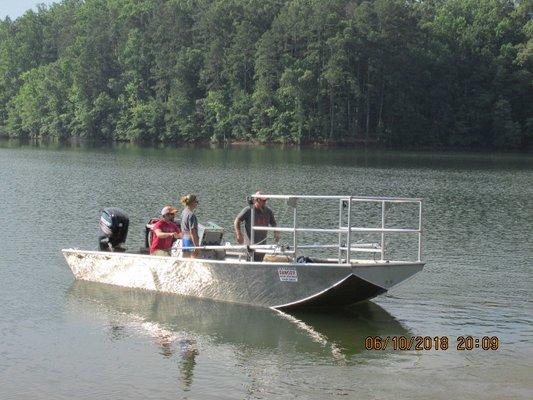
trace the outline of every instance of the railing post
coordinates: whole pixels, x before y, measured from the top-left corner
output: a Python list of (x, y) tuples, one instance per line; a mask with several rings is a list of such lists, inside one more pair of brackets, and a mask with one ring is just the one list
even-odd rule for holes
[(386, 205), (385, 201), (382, 201), (382, 210), (381, 227), (382, 231), (381, 236), (381, 261), (384, 261), (384, 256), (385, 248), (384, 250), (385, 242), (385, 234), (383, 230), (385, 229), (385, 205)]
[(293, 234), (294, 259), (296, 262), (297, 258), (297, 212), (296, 203), (295, 203), (293, 211), (293, 227), (294, 229)]
[(255, 223), (254, 225), (255, 217), (255, 207), (254, 203), (255, 199), (256, 198), (252, 197), (251, 213), (250, 230), (250, 245), (254, 245), (254, 237), (255, 229), (254, 231)]
[(348, 208), (348, 217), (347, 224), (348, 222), (347, 242), (346, 259), (346, 263), (349, 264), (350, 263), (351, 253), (351, 214), (352, 196), (349, 197)]
[(422, 203), (423, 202), (419, 201), (419, 228), (418, 237), (419, 241), (418, 246), (418, 260), (420, 263), (421, 259), (421, 250), (422, 230)]
[[(341, 251), (342, 243), (342, 232), (338, 232), (338, 261), (340, 265), (342, 258), (342, 249)], [(345, 200), (341, 199), (339, 204), (339, 231), (342, 227), (342, 219), (343, 211), (344, 201)]]

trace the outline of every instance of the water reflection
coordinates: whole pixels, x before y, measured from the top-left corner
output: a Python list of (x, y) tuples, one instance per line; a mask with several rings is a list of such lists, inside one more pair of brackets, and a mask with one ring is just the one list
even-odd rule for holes
[(288, 314), (268, 309), (178, 296), (118, 287), (92, 282), (75, 281), (69, 291), (69, 298), (73, 301), (81, 301), (82, 309), (94, 304), (111, 319), (109, 337), (114, 340), (121, 339), (128, 327), (151, 336), (165, 358), (179, 353), (185, 369), (193, 369), (198, 351), (196, 343), (198, 337), (207, 337), (211, 343), (228, 344), (258, 349), (272, 349), (287, 348), (300, 353), (311, 353), (339, 360), (364, 351), (364, 337), (371, 335), (408, 335), (407, 331), (397, 320), (381, 307), (371, 302), (365, 302), (343, 310), (323, 312), (301, 312)]
[(139, 157), (182, 159), (190, 159), (208, 165), (253, 165), (270, 167), (274, 165), (295, 166), (300, 167), (306, 165), (345, 166), (372, 168), (412, 168), (452, 170), (493, 170), (531, 168), (533, 162), (526, 152), (506, 153), (480, 153), (421, 151), (401, 151), (364, 148), (315, 148), (308, 146), (289, 146), (269, 145), (239, 146), (222, 146), (209, 144), (187, 145), (173, 145), (169, 144), (143, 145), (128, 143), (109, 143), (74, 138), (64, 141), (52, 139), (6, 139), (0, 137), (0, 148), (13, 149), (21, 148), (50, 150), (55, 151), (73, 150), (83, 152), (111, 153), (128, 157)]

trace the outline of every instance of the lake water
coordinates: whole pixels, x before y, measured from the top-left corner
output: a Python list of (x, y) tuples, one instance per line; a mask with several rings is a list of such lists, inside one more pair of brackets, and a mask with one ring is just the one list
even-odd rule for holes
[[(475, 155), (432, 153), (406, 153), (350, 150), (255, 148), (213, 149), (144, 149), (131, 146), (100, 147), (23, 146), (6, 141), (0, 142), (0, 221), (3, 233), (0, 250), (0, 399), (8, 399), (326, 399), (339, 398), (360, 399), (451, 399), (533, 399), (533, 273), (532, 269), (533, 191), (533, 158), (528, 155)], [(342, 194), (424, 197), (424, 271), (389, 293), (347, 311), (326, 314), (300, 313), (289, 315), (266, 309), (185, 298), (75, 281), (59, 249), (69, 247), (95, 249), (99, 211), (106, 206), (121, 206), (130, 216), (129, 248), (141, 247), (143, 225), (167, 203), (178, 204), (179, 196), (192, 191), (200, 196), (199, 219), (216, 221), (230, 232), (233, 218), (244, 205), (246, 195), (261, 189), (273, 193)], [(368, 336), (448, 336), (451, 345), (447, 351), (367, 351), (363, 339)], [(499, 350), (456, 350), (457, 336), (498, 336)], [(276, 208), (280, 219), (284, 210)]]

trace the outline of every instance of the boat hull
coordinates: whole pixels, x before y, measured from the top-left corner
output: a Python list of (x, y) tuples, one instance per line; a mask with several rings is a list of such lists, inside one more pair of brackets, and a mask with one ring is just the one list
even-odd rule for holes
[(253, 262), (235, 260), (227, 261), (150, 256), (138, 254), (89, 251), (66, 249), (63, 253), (74, 275), (78, 279), (135, 288), (209, 299), (283, 309), (306, 307), (344, 306), (372, 298), (385, 292), (394, 286), (412, 276), (423, 268), (423, 263), (392, 262), (374, 262), (354, 263), (350, 265), (340, 264)]

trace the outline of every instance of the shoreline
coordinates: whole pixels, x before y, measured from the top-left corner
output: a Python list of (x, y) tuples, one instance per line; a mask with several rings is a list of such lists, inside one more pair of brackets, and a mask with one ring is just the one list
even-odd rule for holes
[(12, 137), (0, 133), (0, 142), (11, 142), (20, 145), (30, 145), (38, 147), (56, 145), (60, 147), (80, 147), (131, 146), (141, 148), (151, 148), (155, 149), (166, 148), (211, 148), (215, 149), (226, 148), (243, 149), (248, 148), (259, 149), (264, 148), (287, 149), (342, 149), (388, 151), (397, 151), (402, 152), (417, 151), (426, 152), (479, 154), (486, 153), (517, 154), (528, 154), (533, 152), (533, 145), (523, 149), (482, 148), (473, 148), (458, 146), (393, 146), (381, 144), (376, 142), (368, 143), (361, 141), (335, 141), (296, 143), (289, 142), (285, 143), (275, 142), (244, 141), (240, 140), (221, 142), (202, 141), (192, 142), (134, 142), (126, 140), (96, 140), (81, 138), (70, 138), (66, 139), (52, 138), (22, 138)]

